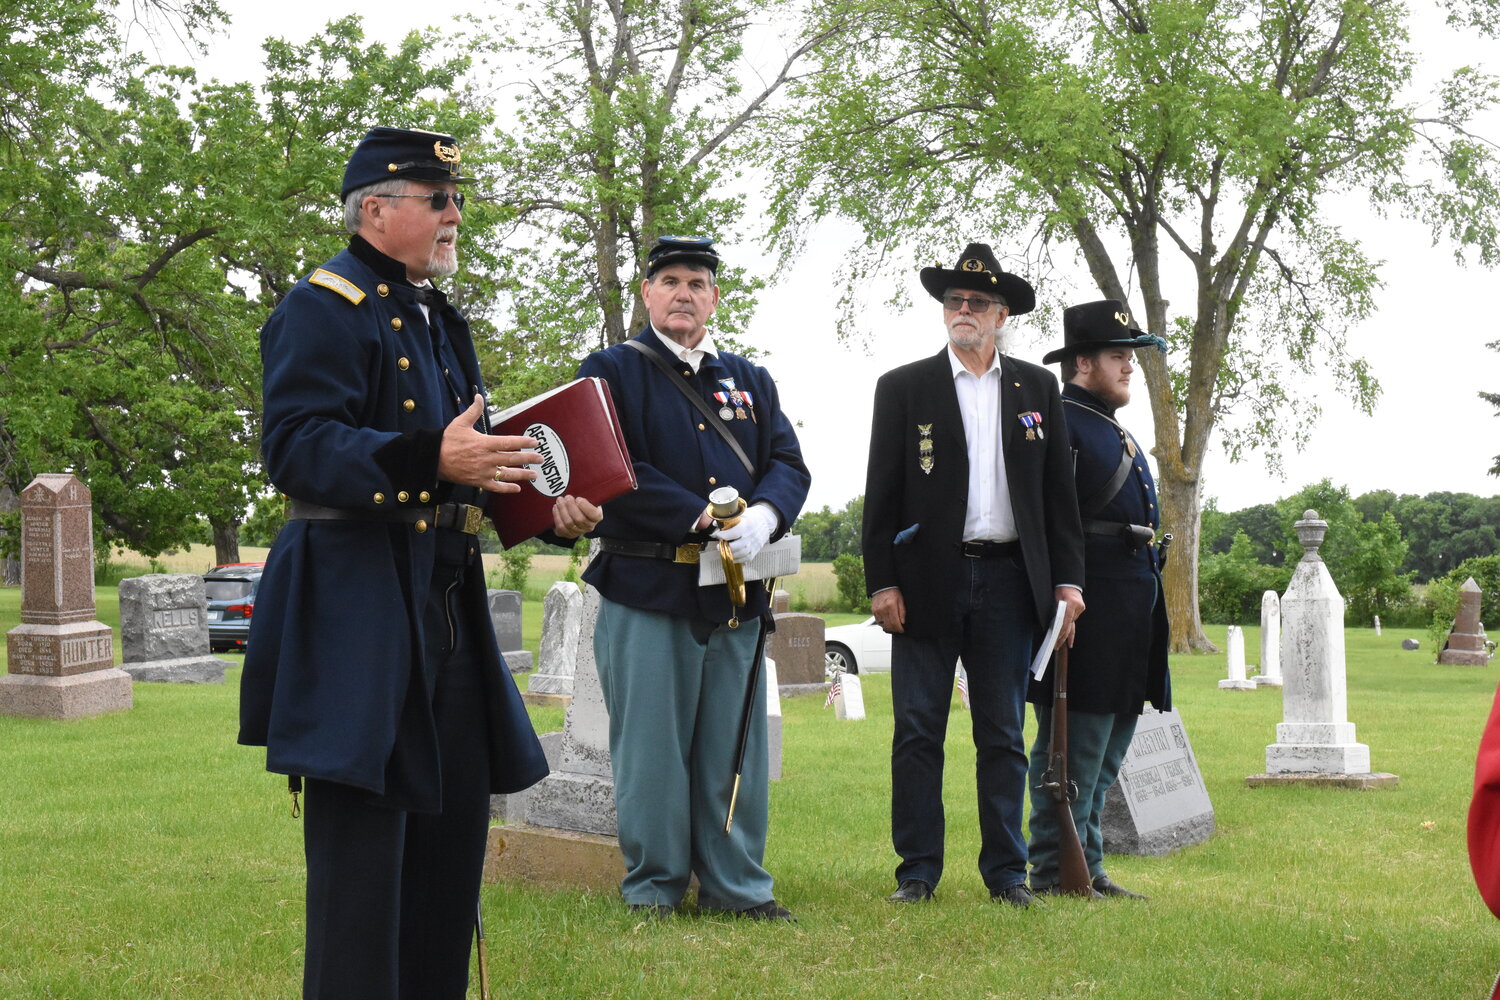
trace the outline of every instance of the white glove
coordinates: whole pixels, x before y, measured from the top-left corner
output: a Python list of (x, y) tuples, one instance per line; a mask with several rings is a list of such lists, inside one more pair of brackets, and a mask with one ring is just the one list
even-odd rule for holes
[(713, 532), (712, 537), (729, 541), (733, 561), (742, 565), (749, 563), (762, 549), (777, 526), (779, 519), (773, 507), (765, 503), (759, 503), (750, 507), (741, 515), (737, 524), (732, 527), (719, 529)]

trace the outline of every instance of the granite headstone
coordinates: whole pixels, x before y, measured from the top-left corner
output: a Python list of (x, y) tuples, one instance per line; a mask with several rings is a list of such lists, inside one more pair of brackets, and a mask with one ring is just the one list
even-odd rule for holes
[(154, 574), (120, 580), (119, 591), (123, 670), (137, 682), (222, 683), (229, 662), (211, 655), (206, 613), (205, 585), (202, 577), (195, 574)]
[(1208, 839), (1215, 830), (1214, 812), (1180, 714), (1175, 710), (1160, 713), (1147, 706), (1138, 719), (1135, 734), (1124, 759), (1116, 783), (1107, 791), (1100, 819), (1105, 852), (1154, 856)]
[(1487, 637), (1480, 622), (1482, 592), (1473, 577), (1469, 577), (1459, 589), (1459, 607), (1455, 620), (1443, 648), (1439, 653), (1436, 663), (1444, 665), (1459, 665), (1482, 666), (1489, 662), (1489, 654), (1486, 644)]
[(515, 590), (489, 589), (487, 593), (490, 614), (498, 646), (511, 674), (528, 673), (534, 666), (532, 652), (523, 648), (523, 601), (521, 592)]
[[(576, 667), (581, 651), (580, 633), (583, 616), (583, 596), (576, 584), (560, 580), (550, 588), (543, 601), (543, 619), (538, 669), (528, 681), (528, 692), (569, 696), (574, 693)], [(592, 628), (588, 642), (592, 644)]]
[(820, 684), (825, 681), (825, 622), (820, 616), (800, 613), (775, 614), (776, 631), (768, 637), (766, 654), (777, 662), (779, 678), (781, 685)]

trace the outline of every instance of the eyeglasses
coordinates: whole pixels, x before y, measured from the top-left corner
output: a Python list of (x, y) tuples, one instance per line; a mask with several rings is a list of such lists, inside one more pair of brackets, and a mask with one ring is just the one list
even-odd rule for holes
[(375, 197), (398, 198), (417, 198), (427, 201), (434, 211), (442, 211), (447, 207), (450, 197), (458, 211), (463, 211), (465, 203), (465, 195), (461, 192), (449, 193), (445, 191), (434, 191), (429, 194), (420, 195), (412, 194), (379, 194)]
[(957, 312), (967, 303), (972, 313), (977, 315), (985, 313), (993, 306), (1001, 304), (991, 299), (961, 296), (953, 293), (947, 293), (942, 299), (945, 309)]

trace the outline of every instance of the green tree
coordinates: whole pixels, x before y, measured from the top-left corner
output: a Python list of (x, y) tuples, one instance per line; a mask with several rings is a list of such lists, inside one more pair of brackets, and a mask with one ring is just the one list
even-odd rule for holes
[(1364, 520), (1345, 487), (1335, 487), (1327, 478), (1279, 502), (1284, 524), (1288, 573), (1303, 554), (1293, 526), (1309, 509), (1316, 510), (1318, 517), (1330, 525), (1319, 552), (1346, 603), (1346, 625), (1368, 625), (1376, 614), (1389, 619), (1393, 612), (1400, 613), (1412, 602), (1411, 574), (1399, 572), (1407, 550), (1394, 516), (1387, 511), (1377, 523)]
[(860, 555), (860, 537), (864, 499), (862, 495), (853, 499), (840, 510), (835, 511), (825, 506), (818, 511), (801, 514), (791, 529), (802, 538), (802, 559), (809, 562), (830, 562), (840, 555), (846, 553)]
[(1199, 604), (1205, 621), (1223, 624), (1258, 624), (1262, 598), (1265, 591), (1284, 592), (1291, 576), (1291, 567), (1260, 562), (1256, 557), (1253, 544), (1247, 534), (1242, 530), (1236, 532), (1228, 551), (1206, 554), (1200, 559)]
[[(779, 167), (781, 237), (794, 245), (810, 220), (837, 213), (864, 225), (865, 253), (847, 267), (849, 294), (883, 269), (900, 271), (908, 288), (913, 244), (927, 260), (950, 253), (956, 235), (991, 229), (990, 237), (1027, 248), (1035, 275), (1061, 241), (1076, 251), (1101, 294), (1126, 301), (1144, 328), (1169, 342), (1169, 355), (1142, 354), (1153, 416), (1164, 522), (1176, 536), (1166, 580), (1175, 649), (1206, 648), (1197, 602), (1201, 472), (1215, 430), (1232, 457), (1302, 441), (1317, 404), (1294, 397), (1289, 376), (1323, 367), (1333, 372), (1345, 397), (1368, 409), (1378, 389), (1364, 363), (1346, 349), (1345, 331), (1373, 313), (1377, 265), (1340, 227), (1331, 195), (1364, 192), (1376, 211), (1409, 214), (1492, 265), (1500, 256), (1496, 229), (1500, 196), (1494, 148), (1467, 131), (1475, 113), (1494, 105), (1495, 80), (1464, 68), (1428, 96), (1405, 97), (1414, 67), (1403, 5), (1394, 2), (1145, 0), (828, 0), (837, 17), (854, 17), (860, 29), (823, 51), (823, 72), (805, 80), (797, 95), (804, 141), (784, 151)], [(1493, 3), (1451, 4), (1484, 32), (1497, 29)]]
[(859, 611), (868, 605), (862, 557), (846, 551), (836, 557), (832, 564), (840, 606), (844, 611)]

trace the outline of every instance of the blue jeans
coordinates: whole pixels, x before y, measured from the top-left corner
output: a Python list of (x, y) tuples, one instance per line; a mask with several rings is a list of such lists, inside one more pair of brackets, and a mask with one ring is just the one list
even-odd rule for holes
[(967, 670), (976, 760), (981, 847), (978, 870), (991, 893), (1026, 882), (1027, 853), (1021, 830), (1027, 763), (1023, 732), (1028, 669), (1038, 625), (1027, 577), (1019, 558), (963, 559), (963, 577), (949, 619), (939, 624), (936, 638), (916, 638), (903, 634), (893, 635), (891, 684), (895, 722), (892, 753), (892, 832), (894, 848), (902, 860), (896, 871), (897, 882), (914, 878), (936, 887), (942, 874), (945, 825), (941, 792), (945, 738), (957, 659), (961, 657)]
[[(1077, 785), (1077, 796), (1071, 804), (1071, 813), (1092, 879), (1104, 875), (1101, 822), (1106, 793), (1115, 782), (1124, 757), (1132, 741), (1138, 718), (1137, 714), (1099, 714), (1068, 711), (1068, 778)], [(1029, 825), (1030, 835), (1031, 884), (1034, 889), (1053, 885), (1059, 881), (1059, 819), (1055, 801), (1047, 793), (1035, 791), (1048, 765), (1052, 725), (1052, 707), (1034, 706), (1039, 728), (1032, 750), (1028, 778), (1033, 794)]]

